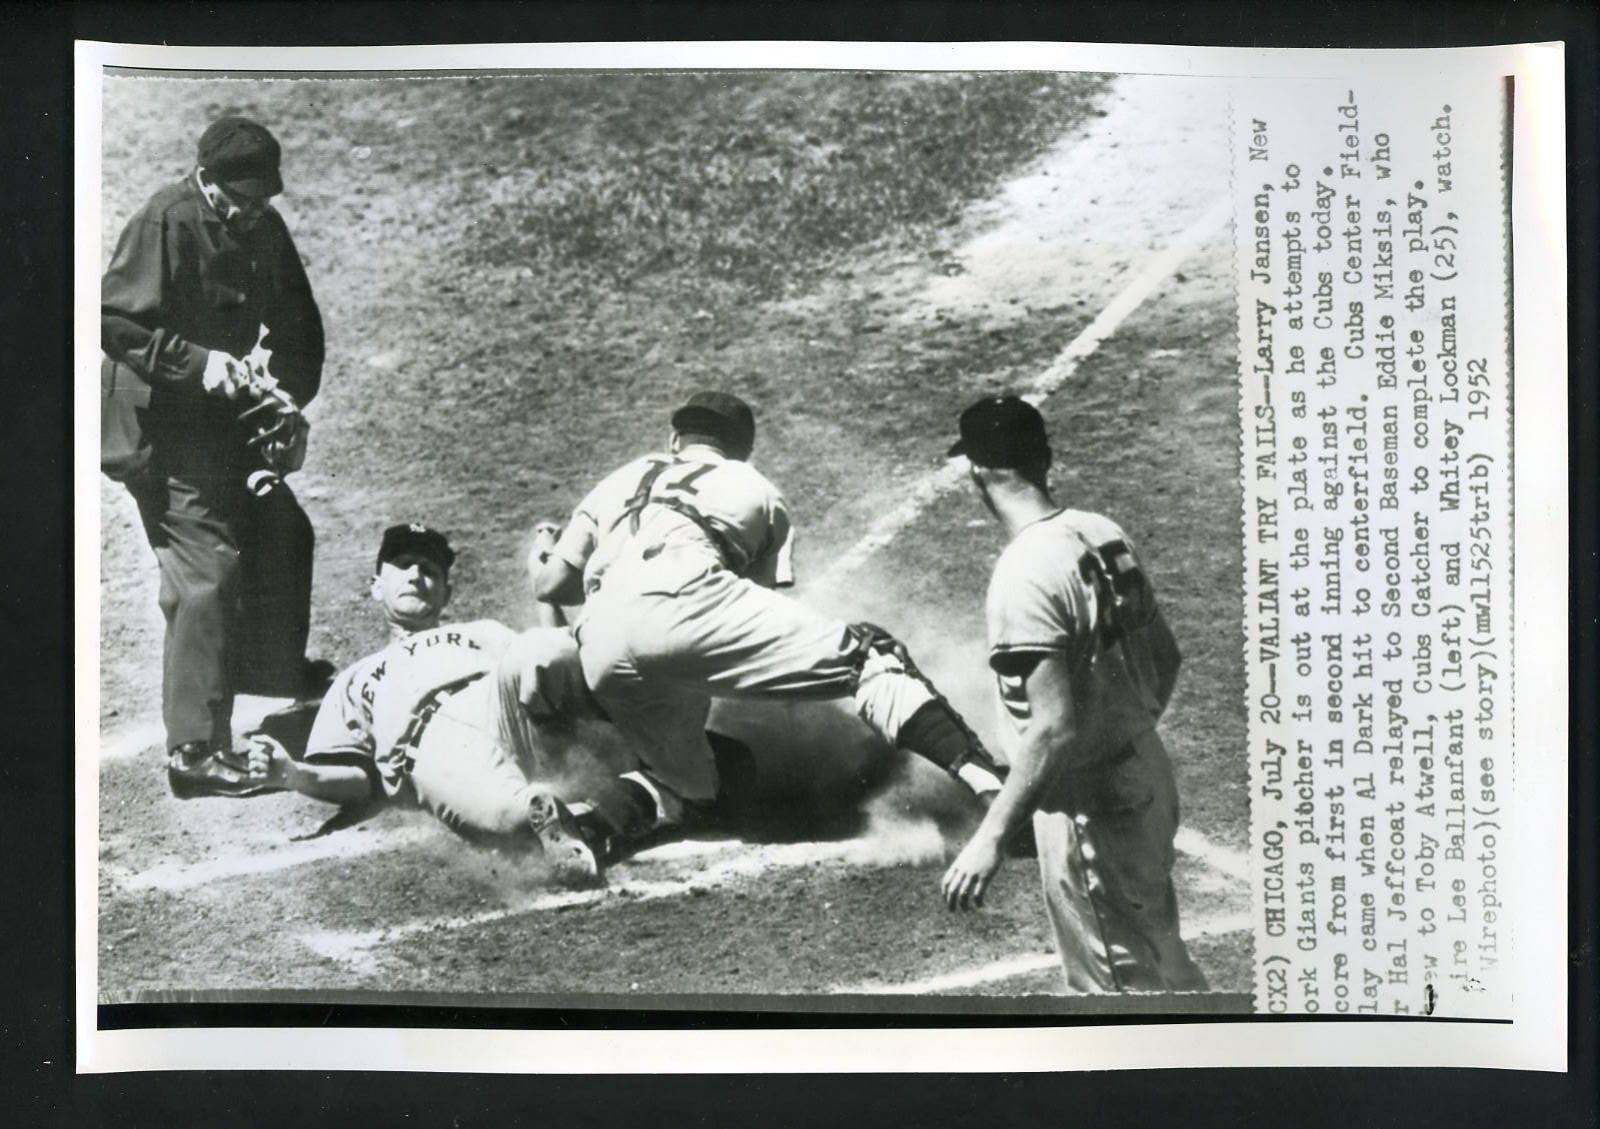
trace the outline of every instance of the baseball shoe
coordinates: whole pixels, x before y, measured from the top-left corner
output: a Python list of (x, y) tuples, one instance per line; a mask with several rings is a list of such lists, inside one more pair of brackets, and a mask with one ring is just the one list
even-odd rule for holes
[(563, 802), (552, 794), (538, 794), (529, 803), (529, 819), (534, 835), (562, 884), (577, 887), (604, 885), (604, 869), (599, 852), (585, 835), (577, 815)]
[(170, 790), (175, 797), (182, 800), (206, 797), (243, 798), (281, 789), (264, 784), (249, 772), (247, 762), (229, 750), (213, 749), (208, 742), (196, 741), (183, 744), (169, 751), (167, 771)]

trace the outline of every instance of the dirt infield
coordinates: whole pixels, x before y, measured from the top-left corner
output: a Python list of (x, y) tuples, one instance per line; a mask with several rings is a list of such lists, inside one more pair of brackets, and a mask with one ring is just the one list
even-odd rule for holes
[[(725, 383), (757, 404), (761, 468), (785, 488), (798, 517), (802, 600), (892, 625), (986, 735), (992, 734), (980, 599), (1001, 541), (972, 497), (931, 490), (956, 412), (977, 393), (1057, 378), (1044, 408), (1058, 450), (1057, 499), (1114, 516), (1139, 543), (1187, 659), (1163, 732), (1177, 765), (1184, 812), (1178, 878), (1186, 933), (1215, 990), (1249, 988), (1235, 329), (1228, 229), (1207, 217), (1226, 188), (1225, 107), (1200, 84), (1161, 79), (785, 75), (271, 83), (107, 81), (104, 240), (186, 155), (207, 116), (231, 107), (257, 113), (284, 138), (287, 217), (329, 324), (330, 355), (307, 467), (293, 482), (319, 532), (313, 649), (347, 663), (380, 641), (363, 592), (376, 534), (392, 520), (422, 519), (449, 530), (461, 548), (455, 614), (529, 623), (520, 548), (535, 518), (563, 515), (600, 472), (662, 440), (667, 410), (689, 388)], [(604, 892), (552, 891), (535, 861), (469, 848), (425, 816), (397, 811), (328, 831), (329, 809), (295, 796), (179, 803), (165, 794), (155, 713), (160, 635), (154, 571), (126, 497), (103, 484), (99, 966), (103, 1002), (183, 989), (255, 993), (284, 988), (439, 993), (927, 995), (1021, 997), (1060, 991), (1033, 864), (1010, 864), (981, 914), (949, 916), (936, 899), (938, 875), (966, 818), (949, 784), (921, 765), (903, 765), (871, 796), (849, 790), (849, 740), (831, 740), (838, 712), (779, 716), (772, 724), (814, 735), (806, 761), (771, 767), (791, 805), (727, 838), (662, 846), (618, 867)], [(907, 520), (868, 553), (862, 536), (913, 497)]]

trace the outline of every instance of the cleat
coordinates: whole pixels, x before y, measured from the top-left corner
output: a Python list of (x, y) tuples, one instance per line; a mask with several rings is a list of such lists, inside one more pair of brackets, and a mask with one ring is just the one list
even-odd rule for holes
[(562, 884), (578, 888), (604, 885), (604, 870), (598, 853), (584, 834), (578, 818), (568, 806), (553, 795), (541, 794), (533, 797), (529, 805), (529, 820), (535, 837)]

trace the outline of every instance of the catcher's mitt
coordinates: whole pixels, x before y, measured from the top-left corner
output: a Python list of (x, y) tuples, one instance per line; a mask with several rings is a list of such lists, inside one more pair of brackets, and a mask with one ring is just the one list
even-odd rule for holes
[(263, 323), (255, 346), (243, 360), (245, 372), (245, 390), (258, 401), (240, 416), (240, 422), (253, 433), (246, 444), (258, 453), (271, 477), (279, 478), (302, 468), (305, 458), (309, 427), (296, 401), (270, 373), (272, 352), (264, 345), (270, 330)]
[(258, 453), (266, 467), (281, 476), (299, 470), (304, 464), (310, 425), (288, 394), (275, 387), (257, 403), (240, 416), (240, 422), (253, 431), (246, 444)]

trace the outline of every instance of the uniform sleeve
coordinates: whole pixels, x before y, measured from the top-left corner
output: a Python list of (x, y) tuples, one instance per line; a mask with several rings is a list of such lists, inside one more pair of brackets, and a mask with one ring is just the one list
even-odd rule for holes
[(1033, 546), (1016, 544), (1002, 556), (991, 581), (986, 607), (991, 667), (1004, 663), (1006, 655), (1060, 653), (1075, 661), (1092, 635), (1092, 609), (1087, 604), (1087, 594), (1069, 567), (1041, 553), (1027, 551)]
[(582, 572), (597, 546), (599, 531), (595, 508), (597, 490), (590, 493), (573, 513), (552, 551), (553, 556), (563, 561), (573, 569)]
[(130, 366), (150, 383), (202, 395), (201, 380), (210, 350), (181, 338), (167, 322), (169, 300), (183, 250), (181, 228), (167, 226), (158, 215), (140, 212), (123, 231), (112, 260), (102, 279), (102, 349), (107, 355)]
[(360, 664), (340, 672), (318, 710), (306, 748), (305, 759), (334, 763), (358, 763), (363, 767), (373, 765), (375, 757), (375, 742), (370, 706), (362, 700), (357, 691), (354, 676)]
[(552, 554), (579, 572), (584, 571), (601, 538), (622, 508), (623, 502), (635, 489), (643, 474), (660, 460), (647, 457), (630, 463), (609, 474), (593, 487), (575, 509)]
[(320, 387), (325, 348), (322, 319), (297, 249), (282, 219), (275, 212), (270, 216), (275, 228), (276, 287), (272, 308), (266, 312), (264, 322), (268, 332), (261, 344), (272, 352), (269, 369), (302, 407), (315, 397)]
[(775, 496), (771, 502), (768, 518), (769, 535), (765, 552), (751, 563), (746, 575), (754, 582), (768, 588), (791, 588), (795, 582), (793, 563), (794, 532), (785, 501), (781, 496)]

